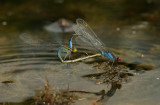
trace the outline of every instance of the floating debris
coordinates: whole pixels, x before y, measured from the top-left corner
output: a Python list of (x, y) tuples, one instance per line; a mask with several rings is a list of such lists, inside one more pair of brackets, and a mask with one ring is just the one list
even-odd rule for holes
[(73, 32), (72, 26), (75, 24), (71, 21), (63, 18), (61, 19), (60, 19), (56, 21), (55, 22), (48, 25), (44, 26), (44, 29), (48, 31), (49, 32), (58, 32), (62, 33), (69, 32)]
[(73, 100), (78, 100), (78, 96), (77, 98), (73, 93), (68, 91), (69, 90), (60, 90), (59, 92), (53, 91), (55, 90), (50, 90), (50, 86), (47, 80), (47, 83), (45, 85), (45, 89), (43, 90), (37, 90), (34, 97), (35, 103), (35, 105), (71, 105), (73, 102)]
[(98, 73), (85, 75), (82, 77), (94, 78), (98, 79), (102, 79), (104, 80), (100, 82), (96, 82), (96, 84), (101, 84), (105, 83), (110, 84), (114, 82), (120, 83), (124, 81), (126, 81), (130, 78), (127, 77), (132, 76), (133, 76), (133, 74), (129, 72), (129, 71), (124, 68), (122, 69), (118, 67), (113, 67), (115, 68), (111, 67), (109, 70), (109, 66), (108, 68), (107, 66), (105, 72)]

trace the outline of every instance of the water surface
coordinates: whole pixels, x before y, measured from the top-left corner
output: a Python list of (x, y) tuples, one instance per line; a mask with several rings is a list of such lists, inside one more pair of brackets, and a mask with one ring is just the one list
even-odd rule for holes
[[(157, 17), (159, 17), (155, 3), (160, 3), (157, 1), (145, 3), (141, 2), (134, 2), (129, 3), (125, 1), (117, 2), (113, 1), (107, 2), (104, 1), (100, 2), (96, 1), (90, 2), (84, 2), (84, 1), (76, 3), (71, 0), (67, 2), (56, 0), (44, 4), (42, 1), (33, 6), (33, 2), (21, 2), (17, 1), (13, 6), (11, 2), (2, 2), (3, 6), (0, 7), (4, 11), (0, 17), (1, 22), (0, 37), (0, 103), (21, 104), (21, 105), (25, 104), (29, 105), (34, 103), (33, 99), (31, 103), (29, 100), (35, 96), (36, 90), (40, 89), (43, 90), (48, 79), (51, 90), (58, 92), (62, 90), (87, 92), (91, 93), (77, 93), (76, 95), (85, 99), (79, 100), (74, 100), (76, 105), (85, 105), (92, 104), (102, 96), (93, 94), (103, 90), (107, 93), (111, 90), (116, 93), (104, 95), (104, 99), (95, 104), (112, 105), (159, 105), (160, 101), (159, 100), (160, 94), (159, 90), (160, 84), (160, 67), (159, 63), (160, 55), (160, 43), (158, 21)], [(45, 26), (59, 19), (66, 17), (74, 22), (77, 17), (84, 18), (87, 23), (94, 29), (98, 36), (110, 51), (123, 58), (119, 65), (123, 70), (127, 70), (135, 76), (130, 76), (124, 81), (119, 83), (123, 86), (119, 90), (117, 87), (114, 91), (112, 83), (95, 84), (98, 82), (103, 82), (104, 77), (97, 77), (89, 78), (84, 76), (92, 74), (105, 72), (102, 68), (95, 67), (99, 62), (104, 62), (102, 57), (93, 58), (79, 62), (67, 64), (65, 63), (61, 63), (57, 55), (58, 48), (62, 45), (68, 45), (68, 40), (74, 32), (66, 33), (59, 33), (49, 32), (44, 29)], [(79, 52), (84, 55), (98, 52), (95, 49), (81, 43), (74, 43), (74, 46), (76, 46)], [(21, 39), (20, 36), (25, 33), (29, 34), (34, 38), (30, 40), (26, 39)], [(21, 5), (16, 9), (8, 10), (8, 6), (15, 7), (15, 4)], [(137, 10), (131, 7), (137, 5), (144, 5)], [(61, 6), (62, 6), (68, 9), (62, 11)], [(54, 12), (57, 12), (57, 10), (61, 11), (55, 15)], [(28, 17), (26, 20), (26, 13), (28, 13)], [(87, 10), (88, 6), (92, 9)], [(149, 6), (149, 10), (145, 8)], [(26, 11), (25, 14), (21, 12)], [(22, 13), (21, 16), (17, 14)], [(155, 5), (155, 8), (151, 7)], [(82, 3), (84, 7), (82, 8)], [(28, 12), (26, 10), (29, 8)]]

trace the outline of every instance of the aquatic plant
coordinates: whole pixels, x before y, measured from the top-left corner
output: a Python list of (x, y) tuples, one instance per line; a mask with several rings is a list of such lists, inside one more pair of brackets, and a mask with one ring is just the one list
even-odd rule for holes
[(45, 89), (43, 90), (37, 90), (34, 97), (35, 103), (35, 105), (71, 105), (71, 103), (73, 103), (74, 96), (73, 94), (66, 91), (60, 90), (59, 92), (53, 91), (55, 90), (50, 90), (50, 86), (48, 82), (45, 84)]

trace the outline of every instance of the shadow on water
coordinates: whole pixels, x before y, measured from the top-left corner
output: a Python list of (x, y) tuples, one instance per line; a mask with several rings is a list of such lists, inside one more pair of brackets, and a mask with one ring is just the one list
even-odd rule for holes
[[(105, 104), (109, 103), (112, 98), (110, 97), (116, 96), (118, 90), (123, 89), (123, 85), (130, 82), (132, 79), (131, 77), (138, 74), (142, 74), (143, 75), (145, 71), (153, 70), (153, 69), (157, 68), (157, 65), (150, 64), (152, 56), (147, 57), (148, 55), (144, 46), (143, 51), (137, 53), (137, 50), (134, 50), (123, 45), (122, 48), (124, 47), (124, 51), (117, 49), (110, 49), (115, 53), (125, 58), (129, 58), (129, 60), (124, 58), (123, 62), (119, 62), (118, 66), (114, 65), (111, 67), (112, 63), (110, 64), (107, 59), (105, 59), (102, 57), (98, 57), (82, 61), (76, 63), (66, 64), (61, 63), (57, 56), (58, 49), (62, 44), (68, 46), (67, 34), (63, 35), (64, 34), (55, 34), (60, 35), (62, 39), (66, 39), (66, 41), (60, 42), (53, 41), (52, 36), (51, 38), (49, 33), (46, 39), (31, 34), (26, 37), (21, 37), (22, 33), (20, 36), (21, 41), (15, 42), (11, 42), (8, 44), (1, 45), (1, 56), (0, 67), (1, 67), (0, 76), (1, 80), (0, 81), (0, 102), (6, 102), (1, 104), (7, 104), (7, 102), (11, 105), (17, 104), (21, 105), (23, 104), (30, 105), (28, 104), (42, 105), (46, 105), (46, 103), (55, 104), (53, 103), (62, 104), (63, 102), (67, 105), (73, 104), (73, 102), (78, 105), (82, 105), (91, 104), (93, 105), (98, 104)], [(82, 56), (86, 56), (86, 53), (90, 55), (96, 53), (93, 48), (88, 47), (90, 46), (75, 43), (74, 45), (78, 50), (79, 53), (72, 53), (71, 59), (78, 58)], [(49, 82), (47, 82), (50, 86), (50, 91), (44, 88), (44, 83), (46, 86), (46, 77)], [(158, 48), (151, 48), (151, 52), (152, 51)], [(36, 93), (35, 90), (39, 90), (39, 93)], [(147, 59), (142, 56), (143, 53)], [(69, 83), (69, 88), (67, 87)], [(134, 45), (137, 46), (137, 44)]]
[[(158, 105), (160, 96), (159, 91), (160, 84), (159, 83), (160, 78), (159, 73), (160, 68), (159, 61), (160, 57), (159, 55), (160, 51), (159, 26), (159, 19), (160, 15), (159, 10), (159, 6), (160, 2), (157, 0), (145, 0), (137, 1), (139, 0), (131, 1), (123, 0), (119, 1), (111, 0), (105, 1), (107, 0), (96, 1), (98, 0), (86, 1), (83, 0), (78, 2), (73, 0), (49, 0), (45, 1), (41, 0), (39, 2), (35, 1), (17, 0), (12, 1), (8, 0), (0, 0), (0, 7), (1, 12), (0, 19), (0, 96), (0, 105), (53, 105), (59, 105), (63, 104), (68, 105), (72, 104), (81, 105), (128, 105), (143, 105), (141, 104), (150, 105)], [(73, 33), (53, 33), (56, 31), (51, 29), (55, 28), (57, 32), (66, 31), (62, 28), (70, 27), (72, 26), (63, 26), (61, 19), (65, 18), (69, 20), (71, 25), (77, 17), (85, 19), (93, 28), (99, 31), (98, 37), (100, 37), (108, 49), (121, 57), (122, 61), (118, 63), (118, 66), (111, 67), (112, 64), (108, 64), (108, 59), (104, 59), (103, 57), (98, 57), (89, 59), (74, 63), (65, 64), (60, 62), (57, 56), (57, 50), (62, 45), (68, 46), (68, 40)], [(86, 56), (86, 53), (90, 55), (98, 52), (81, 42), (80, 44), (74, 42), (74, 46), (78, 49), (78, 53), (73, 53), (70, 59), (73, 59)], [(30, 33), (29, 37), (21, 37), (19, 36), (25, 33)], [(50, 32), (44, 29), (45, 26), (50, 26), (48, 29), (54, 32)]]
[[(52, 40), (50, 37), (46, 39), (44, 38), (38, 38), (38, 36), (33, 36), (32, 34), (27, 37), (20, 37), (21, 41), (16, 42), (16, 46), (13, 41), (10, 44), (2, 45), (1, 46), (0, 68), (1, 67), (0, 75), (1, 80), (0, 81), (0, 93), (1, 93), (0, 97), (1, 104), (8, 104), (12, 105), (16, 104), (23, 105), (46, 105), (49, 103), (54, 105), (55, 103), (59, 105), (64, 104), (69, 105), (73, 104), (80, 105), (92, 104), (91, 105), (103, 104), (107, 104), (112, 98), (110, 97), (116, 96), (117, 91), (123, 89), (123, 85), (130, 82), (132, 80), (132, 76), (139, 74), (144, 74), (144, 72), (155, 69), (157, 66), (150, 64), (144, 63), (143, 58), (141, 55), (142, 54), (148, 55), (146, 53), (141, 52), (137, 54), (136, 50), (134, 51), (131, 49), (126, 48), (125, 51), (120, 51), (117, 49), (113, 49), (113, 52), (123, 57), (124, 55), (130, 57), (132, 60), (128, 61), (124, 59), (123, 62), (119, 62), (117, 67), (116, 65), (110, 66), (113, 64), (108, 62), (108, 59), (104, 59), (103, 57), (99, 57), (93, 58), (75, 63), (65, 64), (61, 63), (57, 56), (57, 51), (61, 44)], [(78, 50), (79, 53), (73, 53), (70, 59), (80, 58), (78, 57), (86, 56), (86, 53), (91, 55), (97, 52), (92, 48), (88, 46), (82, 44), (80, 45), (76, 43), (74, 45)], [(68, 41), (63, 41), (63, 45), (68, 46)], [(132, 53), (133, 55), (131, 56), (127, 53)], [(60, 34), (64, 40), (63, 34)], [(144, 52), (147, 50), (144, 47)], [(48, 87), (46, 89), (46, 82)], [(45, 81), (47, 77), (48, 81)], [(135, 60), (131, 58), (136, 58)]]
[[(30, 96), (34, 96), (32, 95), (35, 94), (34, 98), (30, 98), (26, 100), (19, 103), (15, 103), (9, 102), (10, 105), (19, 104), (19, 105), (23, 104), (27, 104), (45, 105), (49, 103), (54, 105), (55, 103), (59, 105), (64, 104), (69, 105), (77, 101), (81, 101), (76, 104), (80, 104), (85, 103), (83, 104), (90, 103), (94, 105), (103, 102), (103, 100), (106, 104), (108, 100), (116, 93), (117, 89), (121, 89), (123, 83), (129, 81), (129, 77), (134, 75), (134, 72), (129, 71), (132, 70), (137, 71), (152, 70), (153, 68), (152, 66), (133, 63), (120, 62), (118, 67), (114, 66), (111, 68), (111, 64), (105, 63), (109, 61), (98, 57), (94, 59), (82, 61), (82, 62), (70, 64), (63, 64), (59, 63), (59, 59), (57, 57), (57, 51), (60, 44), (54, 43), (48, 44), (42, 41), (31, 40), (26, 38), (25, 40), (27, 44), (22, 43), (16, 46), (6, 46), (2, 49), (9, 49), (5, 47), (10, 47), (10, 50), (17, 50), (19, 53), (10, 53), (13, 51), (7, 51), (7, 53), (1, 57), (1, 87), (3, 90), (1, 94), (6, 95), (5, 97), (1, 98), (7, 102), (8, 100), (15, 101), (15, 100), (19, 101), (20, 96), (23, 100)], [(86, 79), (87, 77), (89, 81), (87, 83), (92, 84), (91, 86), (96, 88), (93, 92), (84, 84), (85, 89), (77, 88), (74, 82), (79, 81), (78, 85), (83, 85), (83, 78)], [(77, 47), (81, 53), (75, 54), (71, 57), (77, 58), (84, 54), (85, 49), (77, 45)], [(73, 87), (66, 89), (67, 88), (62, 89), (60, 87), (66, 84), (64, 80), (70, 76), (75, 79), (65, 81)], [(98, 73), (90, 74), (88, 73), (94, 72), (89, 70), (82, 73), (81, 69), (77, 69), (79, 67), (85, 70), (90, 69), (90, 65), (92, 69), (97, 69), (99, 73)], [(56, 90), (52, 89), (49, 89), (51, 84), (53, 88), (55, 85), (60, 89)], [(97, 89), (97, 87), (107, 87), (107, 89), (103, 89), (101, 90)], [(39, 90), (36, 89), (43, 86), (45, 83), (45, 88)], [(87, 54), (91, 54), (92, 50), (87, 49)], [(47, 88), (46, 85), (46, 76), (50, 82), (50, 85), (47, 81)], [(83, 77), (81, 79), (73, 75), (75, 74), (78, 76)], [(20, 90), (24, 95), (17, 94)], [(37, 90), (36, 94), (31, 90)], [(93, 85), (93, 81), (98, 86)], [(87, 103), (83, 100), (88, 100)], [(29, 86), (25, 86), (27, 83)], [(99, 86), (103, 84), (106, 85)], [(6, 102), (2, 104), (7, 104)], [(84, 68), (80, 67), (84, 66)], [(30, 85), (32, 88), (30, 89)], [(79, 72), (80, 74), (76, 73)], [(74, 88), (75, 85), (75, 90)]]

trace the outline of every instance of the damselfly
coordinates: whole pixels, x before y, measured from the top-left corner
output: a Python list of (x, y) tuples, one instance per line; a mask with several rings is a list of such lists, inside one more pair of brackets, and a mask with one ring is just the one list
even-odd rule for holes
[(101, 53), (98, 53), (93, 55), (89, 55), (86, 53), (88, 56), (83, 57), (71, 60), (65, 60), (66, 57), (63, 59), (62, 60), (61, 53), (66, 52), (67, 53), (66, 56), (69, 55), (71, 55), (72, 51), (73, 53), (77, 52), (77, 50), (74, 46), (73, 48), (72, 41), (72, 40), (75, 35), (73, 35), (69, 41), (69, 47), (63, 46), (60, 47), (57, 54), (59, 59), (62, 61), (60, 62), (69, 63), (75, 62), (83, 60), (90, 58), (96, 57), (97, 56), (101, 56)]
[[(21, 40), (22, 40), (27, 44), (29, 44), (33, 46), (37, 46), (35, 47), (38, 48), (43, 49), (41, 48), (45, 49), (43, 48), (49, 49), (54, 47), (53, 43), (47, 42), (43, 40), (38, 38), (35, 36), (25, 33), (21, 34), (19, 35), (21, 36), (19, 36)], [(68, 56), (71, 56), (69, 55), (73, 52), (76, 52), (77, 50), (77, 49), (73, 47), (72, 42), (72, 37), (69, 42), (69, 43), (68, 47), (67, 45), (63, 45), (59, 43), (61, 42), (56, 41), (61, 45), (58, 49), (58, 56), (62, 63)], [(65, 56), (63, 57), (59, 54), (64, 53), (65, 53)], [(48, 46), (43, 46), (46, 45)]]
[(107, 50), (105, 46), (97, 36), (86, 22), (82, 19), (78, 18), (76, 21), (77, 24), (73, 26), (73, 30), (75, 31), (76, 35), (78, 35), (79, 38), (84, 42), (90, 45), (99, 51), (100, 51), (101, 55), (102, 55), (109, 58), (110, 59), (114, 61), (120, 61), (120, 58), (115, 56), (115, 55), (108, 50)]
[[(71, 49), (73, 48), (70, 48), (70, 45), (69, 47), (61, 45), (58, 50), (58, 54), (57, 52), (58, 58), (62, 61), (60, 62), (65, 62), (66, 57), (69, 56), (69, 59), (71, 54), (73, 51), (73, 53), (78, 51), (77, 50), (76, 48)], [(62, 59), (61, 53), (66, 53), (65, 57), (63, 58)]]

